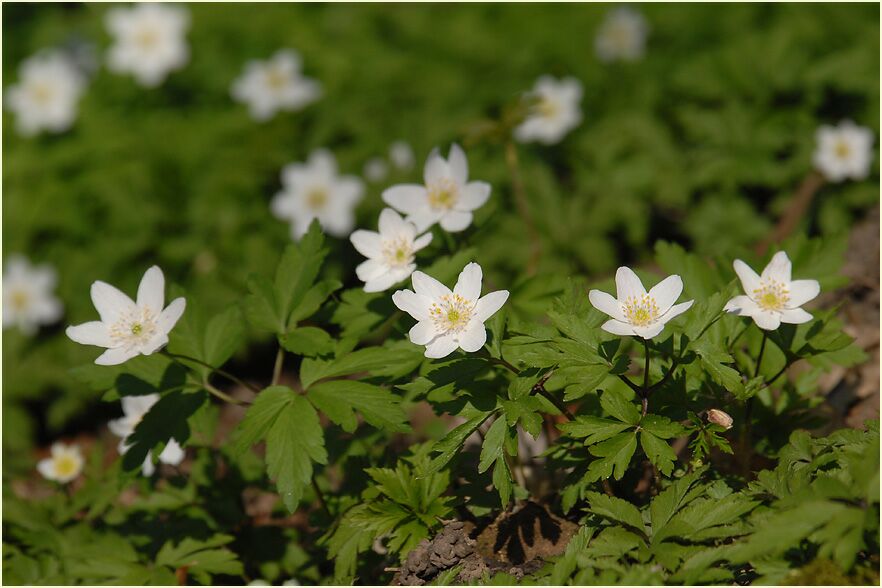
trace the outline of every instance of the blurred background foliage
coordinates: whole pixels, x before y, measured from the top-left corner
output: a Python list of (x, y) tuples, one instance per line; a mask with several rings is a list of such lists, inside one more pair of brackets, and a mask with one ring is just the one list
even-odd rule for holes
[[(768, 234), (799, 183), (810, 172), (815, 128), (847, 117), (879, 134), (879, 6), (834, 4), (642, 5), (650, 30), (646, 56), (636, 63), (601, 64), (594, 55), (594, 35), (611, 4), (429, 5), (331, 4), (191, 5), (190, 63), (152, 91), (99, 66), (82, 100), (74, 129), (58, 136), (18, 137), (11, 113), (3, 113), (3, 256), (24, 252), (33, 262), (53, 264), (60, 276), (58, 294), (65, 306), (64, 322), (30, 339), (10, 329), (3, 340), (3, 472), (33, 463), (16, 455), (61, 434), (101, 427), (115, 411), (70, 375), (70, 368), (93, 360), (95, 350), (69, 342), (62, 326), (94, 319), (89, 284), (102, 278), (133, 294), (144, 270), (154, 262), (200, 306), (212, 313), (237, 300), (251, 272), (270, 273), (289, 238), (287, 225), (270, 215), (269, 200), (280, 188), (279, 171), (286, 163), (304, 160), (313, 148), (328, 147), (336, 154), (342, 172), (359, 174), (368, 158), (387, 155), (390, 143), (401, 138), (413, 145), (417, 166), (371, 185), (358, 209), (358, 225), (374, 229), (384, 187), (421, 178), (422, 163), (431, 148), (462, 140), (484, 119), (496, 117), (542, 74), (577, 77), (584, 85), (583, 123), (555, 147), (519, 146), (519, 155), (530, 208), (542, 240), (542, 255), (531, 295), (555, 291), (565, 276), (603, 277), (621, 263), (638, 264), (650, 259), (656, 239), (673, 240), (705, 257), (730, 260), (746, 253)], [(502, 145), (479, 143), (467, 146), (472, 177), (493, 184), (492, 198), (456, 247), (474, 247), (491, 283), (500, 288), (523, 276), (530, 248), (522, 218), (517, 214)], [(6, 4), (3, 9), (3, 87), (15, 82), (20, 61), (46, 47), (77, 46), (100, 63), (110, 40), (102, 22), (107, 5)], [(255, 123), (228, 92), (248, 59), (264, 59), (284, 47), (296, 49), (303, 57), (304, 73), (324, 84), (324, 98), (299, 112), (279, 114), (266, 123)], [(801, 228), (839, 243), (855, 220), (878, 200), (878, 162), (867, 182), (824, 185)], [(354, 267), (360, 260), (347, 240), (334, 240), (324, 272), (355, 288)], [(237, 358), (240, 370), (269, 371), (273, 348), (256, 343)], [(444, 252), (454, 245), (438, 238), (432, 246)]]

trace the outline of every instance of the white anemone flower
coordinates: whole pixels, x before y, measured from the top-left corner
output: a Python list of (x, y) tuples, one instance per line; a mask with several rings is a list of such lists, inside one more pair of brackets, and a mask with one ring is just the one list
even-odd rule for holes
[(164, 81), (170, 72), (181, 68), (188, 62), (190, 54), (186, 39), (186, 35), (190, 22), (189, 13), (184, 7), (155, 3), (140, 3), (130, 7), (113, 8), (106, 13), (105, 26), (114, 39), (107, 56), (109, 70), (117, 73), (132, 74), (140, 85), (146, 87), (157, 87)]
[(583, 92), (581, 83), (577, 79), (570, 77), (558, 80), (551, 76), (544, 75), (538, 79), (532, 91), (527, 94), (527, 98), (534, 101), (526, 118), (514, 131), (514, 137), (520, 142), (539, 142), (547, 145), (560, 142), (566, 134), (579, 125), (582, 119), (580, 104)]
[(73, 124), (77, 116), (79, 100), (85, 88), (86, 80), (71, 60), (59, 51), (44, 51), (28, 58), (19, 67), (19, 82), (7, 88), (5, 95), (6, 107), (16, 115), (16, 129), (22, 136), (31, 136), (43, 131), (58, 133), (68, 130)]
[(643, 57), (649, 28), (645, 19), (641, 13), (629, 7), (619, 7), (608, 13), (595, 38), (595, 48), (598, 59), (604, 62), (623, 61), (635, 61)]
[(486, 330), (483, 324), (504, 305), (509, 296), (508, 290), (495, 291), (481, 297), (482, 268), (473, 262), (466, 265), (460, 274), (453, 291), (425, 273), (416, 270), (412, 275), (413, 290), (400, 290), (394, 293), (392, 298), (395, 305), (418, 321), (409, 331), (409, 340), (415, 344), (426, 346), (425, 357), (442, 359), (459, 348), (467, 352), (479, 351), (486, 342)]
[(638, 276), (629, 267), (619, 267), (615, 277), (617, 294), (615, 299), (607, 293), (594, 289), (589, 292), (589, 300), (594, 307), (612, 318), (603, 324), (601, 328), (610, 333), (618, 335), (635, 335), (647, 340), (657, 336), (663, 329), (665, 324), (690, 308), (695, 300), (691, 300), (678, 304), (674, 304), (681, 294), (683, 289), (682, 279), (677, 275), (669, 276), (657, 284), (647, 292)]
[(94, 362), (99, 365), (118, 365), (140, 354), (149, 355), (159, 350), (168, 343), (168, 335), (185, 310), (186, 302), (183, 297), (176, 298), (164, 310), (164, 277), (160, 267), (152, 266), (145, 273), (140, 283), (135, 301), (113, 286), (101, 281), (95, 281), (91, 287), (91, 298), (101, 320), (67, 327), (66, 335), (75, 342), (107, 348)]
[(279, 111), (297, 111), (320, 98), (322, 93), (321, 85), (316, 81), (301, 74), (301, 58), (295, 50), (285, 49), (276, 52), (271, 58), (265, 61), (252, 60), (247, 63), (244, 72), (233, 84), (231, 91), (232, 96), (236, 101), (247, 104), (252, 118), (258, 121), (265, 121), (271, 118)]
[(415, 162), (414, 154), (410, 145), (406, 142), (402, 140), (398, 140), (391, 144), (389, 151), (389, 157), (394, 166), (401, 171), (409, 171), (413, 166)]
[(810, 279), (791, 280), (791, 263), (785, 251), (779, 251), (772, 258), (761, 274), (757, 275), (743, 260), (735, 260), (733, 265), (746, 294), (736, 296), (726, 303), (725, 310), (734, 314), (751, 317), (760, 329), (775, 330), (783, 323), (799, 324), (807, 322), (812, 319), (812, 315), (800, 307), (818, 296), (820, 289), (819, 281)]
[[(139, 396), (126, 396), (121, 399), (124, 416), (109, 422), (108, 426), (112, 433), (121, 438), (118, 448), (119, 454), (124, 455), (132, 445), (126, 442), (143, 418), (160, 398), (159, 394), (150, 394)], [(185, 459), (185, 451), (175, 439), (171, 438), (158, 458), (161, 463), (177, 466)], [(152, 458), (152, 452), (148, 452), (142, 467), (142, 475), (151, 476), (155, 470)]]
[(313, 152), (306, 163), (295, 163), (287, 165), (282, 171), (281, 176), (283, 188), (274, 198), (271, 203), (271, 210), (276, 217), (290, 222), (292, 239), (298, 240), (305, 234), (312, 220), (317, 218), (325, 232), (337, 237), (345, 237), (349, 235), (354, 225), (354, 208), (364, 194), (364, 184), (358, 177), (347, 175), (338, 175), (336, 160), (332, 153), (324, 149), (320, 149)]
[(831, 182), (840, 182), (847, 179), (862, 180), (868, 176), (873, 159), (872, 147), (874, 139), (872, 131), (868, 128), (859, 126), (851, 121), (845, 120), (835, 127), (823, 124), (816, 132), (816, 149), (813, 155), (814, 166)]
[(44, 459), (37, 463), (37, 471), (46, 479), (64, 484), (73, 480), (79, 476), (82, 471), (84, 464), (84, 459), (81, 453), (79, 446), (75, 444), (68, 445), (59, 442), (52, 445), (50, 457)]
[(417, 266), (414, 262), (415, 253), (429, 244), (432, 239), (432, 233), (427, 233), (417, 238), (417, 228), (411, 223), (404, 220), (392, 209), (386, 208), (379, 214), (379, 232), (359, 230), (353, 232), (350, 239), (355, 248), (368, 259), (355, 268), (359, 279), (365, 282), (364, 292), (376, 292), (383, 291), (411, 275)]
[(491, 188), (488, 183), (481, 181), (468, 181), (468, 164), (465, 153), (457, 144), (452, 144), (447, 160), (442, 157), (436, 147), (430, 154), (424, 168), (424, 185), (404, 184), (390, 187), (383, 192), (382, 197), (387, 204), (407, 215), (406, 220), (416, 225), (418, 232), (422, 232), (438, 222), (445, 231), (454, 232), (464, 231), (472, 222), (474, 210), (482, 206), (490, 196)]
[(26, 335), (33, 335), (40, 325), (53, 324), (61, 318), (63, 310), (61, 302), (53, 295), (57, 282), (57, 275), (54, 269), (47, 265), (33, 266), (24, 256), (14, 255), (7, 260), (3, 276), (2, 286), (3, 308), (3, 329), (16, 326)]

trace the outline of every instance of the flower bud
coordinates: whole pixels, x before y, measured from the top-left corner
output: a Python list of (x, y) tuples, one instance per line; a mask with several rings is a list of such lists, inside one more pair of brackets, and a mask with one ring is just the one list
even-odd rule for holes
[(722, 426), (727, 430), (731, 428), (733, 424), (733, 420), (731, 416), (722, 410), (714, 409), (710, 409), (706, 414), (708, 422)]

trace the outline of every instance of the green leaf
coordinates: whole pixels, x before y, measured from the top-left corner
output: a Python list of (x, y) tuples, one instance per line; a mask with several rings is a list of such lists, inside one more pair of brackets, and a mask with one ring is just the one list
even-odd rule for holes
[(335, 343), (334, 339), (325, 331), (316, 327), (301, 327), (290, 330), (287, 334), (279, 336), (279, 342), (286, 350), (298, 355), (313, 357), (321, 355), (326, 355), (334, 351)]
[(627, 400), (617, 392), (609, 390), (601, 394), (600, 403), (606, 412), (618, 420), (631, 425), (636, 425), (640, 422), (641, 414), (637, 407), (631, 402)]
[(613, 475), (617, 480), (623, 477), (637, 446), (637, 435), (633, 432), (623, 432), (609, 439), (590, 447), (589, 452), (600, 459), (592, 460), (586, 475), (590, 480), (605, 479)]
[(353, 380), (336, 380), (321, 382), (309, 387), (308, 398), (333, 421), (342, 426), (345, 431), (353, 432), (358, 424), (353, 410), (359, 412), (367, 422), (376, 427), (387, 431), (402, 432), (408, 431), (407, 418), (400, 404), (400, 398), (386, 388)]
[(508, 425), (505, 418), (497, 418), (490, 427), (485, 435), (482, 447), (478, 469), (479, 473), (485, 472), (497, 459), (504, 459), (503, 449), (508, 429)]
[(400, 362), (408, 362), (413, 364), (415, 359), (421, 361), (415, 354), (412, 348), (391, 349), (383, 347), (368, 347), (347, 354), (339, 358), (328, 360), (305, 358), (301, 364), (300, 374), (302, 386), (306, 389), (318, 380), (364, 372), (380, 376), (397, 370)]
[(513, 490), (513, 484), (512, 475), (508, 465), (505, 459), (498, 459), (495, 463), (492, 475), (493, 486), (499, 494), (502, 507), (505, 508), (510, 501)]
[(263, 276), (253, 275), (249, 277), (247, 284), (250, 293), (245, 299), (244, 303), (245, 315), (247, 319), (256, 329), (274, 332), (280, 334), (284, 332), (285, 323), (280, 317), (277, 311), (277, 304), (271, 280)]
[(586, 497), (589, 502), (589, 511), (593, 513), (629, 526), (645, 535), (646, 531), (640, 511), (631, 503), (619, 498), (609, 496), (595, 492), (587, 492)]
[(535, 440), (542, 431), (542, 415), (543, 405), (539, 398), (532, 396), (526, 396), (517, 401), (500, 400), (500, 404), (510, 427), (520, 424), (526, 432), (530, 434)]
[(272, 386), (261, 391), (237, 427), (233, 443), (234, 454), (241, 454), (255, 444), (265, 438), (278, 416), (296, 393), (291, 388), (284, 386)]
[(289, 329), (293, 327), (300, 321), (312, 316), (321, 306), (331, 294), (342, 287), (342, 283), (337, 280), (322, 280), (317, 283), (308, 290), (292, 310), (289, 318), (288, 325)]
[(327, 464), (327, 454), (324, 447), (324, 438), (318, 415), (312, 405), (303, 396), (293, 395), (280, 412), (268, 432), (266, 438), (266, 458), (268, 474), (275, 482), (284, 504), (291, 513), (295, 511), (302, 496), (304, 488), (310, 484), (313, 469), (312, 462)]
[(452, 430), (440, 441), (435, 444), (432, 450), (440, 454), (432, 460), (428, 468), (428, 473), (438, 472), (447, 465), (460, 449), (467, 438), (495, 412), (485, 412), (476, 415), (466, 422), (458, 426)]
[(640, 431), (640, 442), (642, 447), (650, 462), (657, 466), (659, 470), (663, 475), (668, 476), (672, 473), (676, 455), (668, 443), (645, 430)]
[(187, 393), (180, 391), (173, 391), (161, 397), (144, 416), (127, 440), (129, 448), (123, 456), (122, 461), (125, 470), (132, 471), (141, 468), (148, 453), (159, 445), (166, 443), (172, 438), (183, 445), (190, 437), (188, 420), (208, 398), (205, 392)]
[(226, 363), (244, 339), (245, 332), (242, 313), (238, 306), (232, 306), (215, 316), (209, 321), (205, 331), (204, 342), (204, 352), (201, 358), (207, 363), (215, 367), (219, 367)]
[(565, 433), (575, 438), (585, 438), (585, 445), (591, 445), (604, 441), (633, 426), (619, 421), (590, 416), (579, 415), (574, 421), (559, 424), (558, 428)]
[(277, 314), (283, 325), (288, 326), (288, 319), (303, 300), (308, 290), (313, 286), (321, 268), (323, 260), (327, 254), (327, 250), (323, 249), (324, 237), (319, 222), (314, 219), (311, 223), (307, 232), (298, 243), (288, 245), (276, 270), (274, 285)]
[(191, 574), (202, 584), (212, 584), (211, 574), (242, 575), (244, 570), (235, 553), (221, 546), (228, 544), (233, 540), (233, 536), (217, 534), (206, 540), (202, 541), (187, 537), (175, 546), (170, 540), (164, 544), (157, 554), (155, 564), (169, 567), (175, 570), (179, 568), (186, 568), (187, 574)]
[(679, 423), (672, 421), (668, 418), (660, 415), (652, 414), (647, 414), (640, 420), (640, 428), (662, 439), (669, 439), (686, 434), (686, 429)]

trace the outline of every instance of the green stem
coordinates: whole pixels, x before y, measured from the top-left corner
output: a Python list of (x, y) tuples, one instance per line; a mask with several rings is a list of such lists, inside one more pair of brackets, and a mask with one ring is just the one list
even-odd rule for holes
[(283, 367), (285, 351), (282, 347), (279, 347), (275, 360), (271, 384), (273, 386), (277, 385), (280, 379)]
[(176, 354), (163, 350), (162, 353), (177, 363), (181, 363), (181, 360), (192, 362), (207, 368), (213, 372), (233, 382), (249, 389), (256, 393), (260, 393), (260, 389), (252, 385), (225, 371), (215, 367), (201, 360), (188, 356), (180, 354)]
[(241, 401), (237, 399), (232, 397), (218, 389), (208, 382), (207, 378), (204, 379), (202, 384), (203, 388), (213, 395), (221, 400), (229, 403), (238, 405), (245, 404), (251, 404), (245, 401)]
[(754, 374), (754, 378), (758, 376), (759, 374), (768, 336), (767, 332), (764, 329), (761, 345), (756, 362)]
[(323, 495), (323, 494), (317, 483), (316, 478), (314, 473), (311, 479), (312, 486), (316, 494), (318, 500), (321, 506), (325, 513), (331, 516), (331, 514)]
[[(750, 443), (752, 435), (752, 414), (755, 401), (755, 396), (751, 396), (745, 403), (744, 422), (740, 441), (743, 462), (742, 463), (743, 474), (746, 479), (749, 476), (751, 459), (753, 452)], [(767, 332), (763, 329), (763, 336), (754, 371), (754, 379), (758, 376), (760, 371), (768, 336)]]
[(650, 392), (649, 380), (650, 354), (649, 343), (647, 339), (643, 339), (645, 354), (643, 387), (641, 392), (642, 416), (647, 415), (648, 405), (648, 396)]

